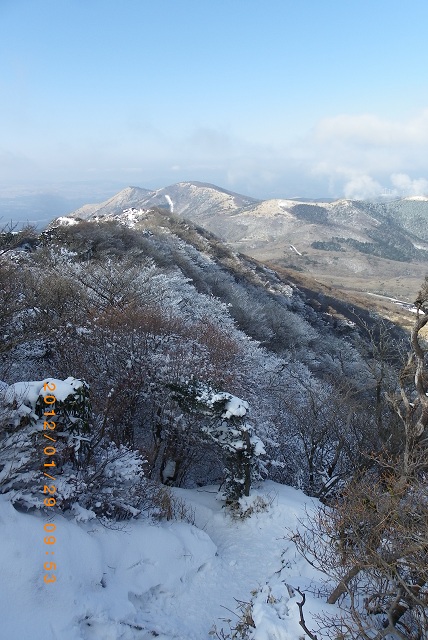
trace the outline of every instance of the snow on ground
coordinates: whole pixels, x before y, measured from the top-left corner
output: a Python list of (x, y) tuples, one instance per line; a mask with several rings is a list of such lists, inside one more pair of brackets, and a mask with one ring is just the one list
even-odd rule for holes
[(172, 200), (170, 196), (169, 195), (165, 195), (165, 198), (168, 204), (170, 209), (170, 213), (173, 213), (174, 211), (174, 205)]
[[(228, 631), (229, 627), (221, 618), (237, 619), (229, 610), (236, 611), (236, 600), (249, 602), (255, 589), (263, 588), (255, 598), (254, 615), (257, 626), (254, 635), (255, 640), (296, 640), (304, 635), (298, 624), (297, 599), (287, 585), (305, 590), (313, 580), (319, 580), (310, 566), (296, 554), (292, 543), (287, 540), (287, 528), (296, 528), (297, 518), (305, 518), (305, 503), (311, 510), (313, 502), (301, 492), (269, 481), (254, 493), (267, 496), (271, 504), (267, 511), (253, 514), (245, 520), (233, 520), (217, 499), (216, 486), (193, 490), (177, 489), (173, 491), (193, 509), (195, 525), (182, 522), (151, 523), (141, 519), (107, 528), (94, 519), (76, 523), (57, 514), (54, 519), (56, 543), (49, 545), (44, 543), (45, 516), (17, 512), (4, 497), (0, 495), (0, 515), (2, 583), (3, 596), (0, 600), (0, 637), (16, 640), (148, 640), (156, 637), (160, 640), (209, 640), (213, 624)], [(310, 627), (310, 612), (320, 608), (322, 602), (314, 600), (308, 592), (304, 615)], [(54, 573), (58, 576), (55, 583), (45, 584), (42, 577)], [(43, 571), (44, 562), (55, 562), (57, 571)], [(266, 604), (270, 593), (272, 604)]]

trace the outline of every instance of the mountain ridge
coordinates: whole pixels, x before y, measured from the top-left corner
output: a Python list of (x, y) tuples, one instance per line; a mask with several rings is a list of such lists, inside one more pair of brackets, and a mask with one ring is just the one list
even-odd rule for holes
[[(369, 280), (371, 292), (403, 298), (409, 277), (412, 294), (425, 275), (428, 258), (428, 199), (406, 198), (389, 202), (356, 201), (344, 199), (323, 202), (283, 199), (260, 200), (230, 191), (209, 183), (186, 181), (155, 190), (128, 187), (109, 199), (97, 205), (85, 205), (67, 216), (85, 220), (99, 220), (120, 217), (124, 211), (134, 209), (143, 211), (158, 208), (188, 219), (211, 231), (231, 248), (273, 265), (313, 274), (323, 279), (325, 283), (363, 290)], [(412, 274), (407, 274), (404, 265), (412, 265)], [(361, 277), (364, 281), (356, 284)]]

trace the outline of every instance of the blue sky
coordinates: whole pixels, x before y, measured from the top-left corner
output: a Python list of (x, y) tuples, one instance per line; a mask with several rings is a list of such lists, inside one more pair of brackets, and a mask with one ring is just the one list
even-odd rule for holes
[(369, 197), (386, 191), (408, 195), (428, 192), (428, 1), (419, 0), (0, 0), (0, 186), (57, 185), (69, 182), (131, 184), (152, 188), (184, 180), (201, 180), (258, 197), (342, 197)]

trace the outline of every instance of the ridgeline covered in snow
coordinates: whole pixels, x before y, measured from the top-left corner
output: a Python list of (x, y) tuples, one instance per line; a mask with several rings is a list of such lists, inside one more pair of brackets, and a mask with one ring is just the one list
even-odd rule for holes
[[(5, 543), (1, 551), (7, 595), (1, 602), (2, 632), (9, 638), (42, 640), (147, 640), (156, 636), (162, 640), (297, 640), (302, 637), (387, 640), (420, 640), (426, 627), (426, 577), (423, 543), (416, 550), (405, 547), (398, 541), (426, 539), (425, 451), (420, 443), (427, 422), (423, 348), (418, 336), (425, 323), (420, 303), (412, 339), (413, 351), (400, 375), (401, 362), (409, 341), (390, 323), (342, 304), (340, 317), (330, 306), (315, 305), (300, 289), (260, 263), (227, 249), (215, 236), (164, 210), (153, 209), (114, 219), (53, 226), (28, 243), (6, 238), (0, 260), (1, 348), (0, 357), (0, 527)], [(406, 510), (417, 515), (410, 523)]]

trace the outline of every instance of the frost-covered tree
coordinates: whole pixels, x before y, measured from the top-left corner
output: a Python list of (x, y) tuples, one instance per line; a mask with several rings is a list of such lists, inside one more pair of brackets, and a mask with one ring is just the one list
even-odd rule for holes
[[(212, 389), (225, 389), (236, 397), (245, 398), (251, 407), (251, 427), (264, 442), (266, 467), (272, 477), (320, 495), (331, 489), (348, 470), (349, 452), (367, 438), (354, 439), (361, 424), (361, 400), (367, 400), (367, 372), (358, 353), (357, 343), (333, 334), (331, 324), (307, 305), (304, 294), (280, 280), (278, 275), (254, 261), (229, 251), (219, 241), (184, 221), (157, 211), (147, 212), (133, 230), (125, 221), (89, 222), (52, 229), (42, 235), (41, 246), (33, 253), (5, 254), (16, 262), (5, 270), (2, 291), (5, 346), (0, 355), (3, 360), (2, 377), (9, 382), (40, 379), (52, 375), (58, 380), (71, 375), (88, 382), (91, 388), (92, 432), (119, 447), (138, 448), (144, 457), (147, 477), (167, 484), (185, 486), (219, 480), (225, 451), (200, 429), (208, 422), (208, 415), (195, 416), (182, 411), (172, 397), (171, 387), (193, 378), (210, 382)], [(30, 283), (25, 288), (20, 286), (18, 276)]]
[(201, 425), (201, 432), (221, 450), (225, 468), (224, 492), (226, 499), (226, 503), (233, 507), (238, 505), (240, 498), (250, 495), (251, 484), (253, 480), (260, 477), (261, 464), (258, 458), (266, 452), (263, 443), (254, 433), (251, 424), (246, 420), (249, 407), (247, 402), (229, 393), (215, 390), (208, 384), (192, 380), (187, 384), (174, 386), (175, 396), (181, 407), (195, 414), (199, 414), (207, 418)]
[(0, 393), (1, 428), (0, 435), (0, 491), (8, 496), (12, 503), (19, 508), (59, 508), (63, 511), (71, 510), (80, 518), (84, 517), (83, 511), (90, 511), (89, 517), (125, 518), (137, 515), (148, 498), (144, 489), (143, 461), (139, 453), (123, 445), (118, 446), (94, 432), (88, 385), (84, 381), (70, 377), (65, 380), (50, 378), (39, 381), (23, 382), (4, 387)]
[[(0, 481), (3, 492), (13, 492), (13, 501), (25, 501), (35, 494), (44, 474), (55, 476), (62, 473), (65, 467), (69, 464), (76, 470), (88, 461), (90, 436), (90, 405), (87, 385), (82, 381), (70, 377), (63, 381), (51, 378), (40, 381), (22, 382), (3, 387), (1, 394), (1, 419), (2, 425), (1, 469)], [(36, 503), (42, 502), (36, 499)]]

